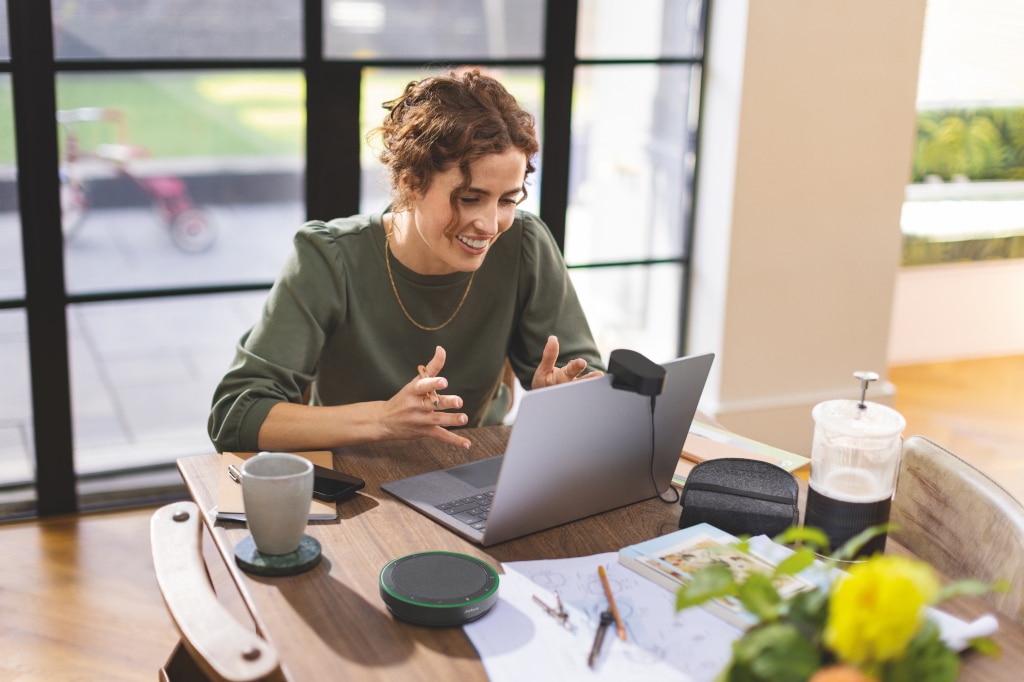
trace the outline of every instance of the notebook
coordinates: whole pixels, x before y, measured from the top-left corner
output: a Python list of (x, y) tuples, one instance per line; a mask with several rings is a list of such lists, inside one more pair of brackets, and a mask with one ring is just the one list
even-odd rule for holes
[[(646, 499), (667, 492), (715, 355), (706, 354), (677, 359), (662, 365), (666, 370), (664, 386), (655, 403), (653, 454), (651, 398), (612, 387), (612, 377), (606, 376), (525, 392), (504, 454), (383, 484), (382, 489), (469, 540), (485, 547)], [(466, 508), (473, 499), (490, 506), (486, 522), (466, 523), (466, 512), (451, 510)], [(451, 502), (465, 503), (446, 507)]]
[[(240, 469), (243, 461), (257, 454), (253, 452), (236, 453), (224, 452), (221, 456), (220, 473), (218, 484), (216, 514), (217, 520), (226, 520), (245, 521), (245, 516), (241, 485), (232, 479), (228, 471), (228, 466), (232, 465)], [(336, 503), (322, 501), (314, 498), (311, 501), (309, 521), (338, 519)], [(314, 464), (328, 468), (333, 468), (333, 456), (331, 451), (311, 451), (295, 453), (310, 459)]]

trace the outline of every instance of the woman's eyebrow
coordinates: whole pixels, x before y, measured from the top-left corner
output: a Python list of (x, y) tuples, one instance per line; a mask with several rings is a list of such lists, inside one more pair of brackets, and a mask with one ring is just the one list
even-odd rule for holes
[[(488, 196), (492, 193), (486, 189), (474, 187), (469, 187), (465, 192)], [(523, 191), (522, 185), (508, 190), (501, 193), (502, 196), (517, 194)]]

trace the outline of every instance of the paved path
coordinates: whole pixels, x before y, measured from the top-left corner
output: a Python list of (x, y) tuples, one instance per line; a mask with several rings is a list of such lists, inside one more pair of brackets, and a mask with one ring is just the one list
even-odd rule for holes
[[(211, 446), (204, 429), (212, 391), (233, 356), (233, 342), (257, 317), (265, 292), (247, 294), (158, 299), (82, 305), (68, 309), (77, 470), (82, 473), (169, 461), (181, 455), (210, 451)], [(66, 282), (73, 293), (229, 283), (272, 281), (290, 249), (291, 236), (303, 218), (300, 204), (207, 208), (219, 232), (216, 244), (205, 254), (186, 254), (176, 249), (150, 211), (142, 209), (95, 210), (66, 251)], [(31, 479), (34, 471), (26, 325), (23, 310), (0, 311), (0, 474), (0, 482)], [(0, 213), (0, 298), (22, 297), (21, 243), (15, 215)]]

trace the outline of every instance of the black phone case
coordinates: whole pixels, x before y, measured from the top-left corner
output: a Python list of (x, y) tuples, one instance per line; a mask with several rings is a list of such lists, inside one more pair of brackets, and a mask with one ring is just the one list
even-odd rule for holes
[(357, 477), (330, 469), (314, 465), (314, 477), (313, 496), (318, 499), (330, 502), (339, 500), (356, 492), (365, 486), (365, 481)]

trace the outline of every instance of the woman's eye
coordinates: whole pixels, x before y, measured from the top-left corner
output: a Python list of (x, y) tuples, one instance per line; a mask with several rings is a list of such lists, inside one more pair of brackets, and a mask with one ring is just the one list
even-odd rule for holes
[(469, 196), (459, 198), (462, 203), (467, 204), (471, 204), (479, 202), (479, 197)]

